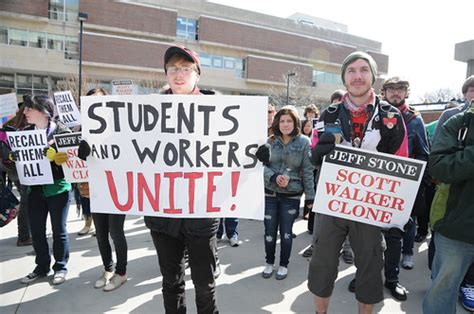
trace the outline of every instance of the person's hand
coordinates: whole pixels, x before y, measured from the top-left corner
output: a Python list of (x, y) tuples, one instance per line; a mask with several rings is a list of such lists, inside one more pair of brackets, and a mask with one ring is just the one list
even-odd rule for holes
[(276, 178), (276, 182), (280, 188), (285, 188), (287, 187), (289, 182), (289, 178), (286, 176), (282, 175), (278, 175)]
[(264, 164), (266, 164), (269, 162), (270, 158), (270, 146), (267, 142), (266, 144), (259, 146), (255, 154), (258, 160)]
[(314, 147), (311, 152), (311, 159), (313, 164), (316, 165), (321, 165), (323, 160), (323, 157), (333, 151), (335, 147), (335, 143), (336, 139), (333, 133), (323, 133), (319, 139), (318, 143)]
[(48, 147), (50, 148), (45, 148), (43, 151), (44, 155), (52, 162), (55, 160), (56, 150), (52, 147)]
[(313, 206), (314, 200), (305, 200), (304, 202), (304, 206), (307, 208), (310, 208), (310, 210)]
[(57, 152), (54, 157), (54, 161), (56, 165), (60, 166), (65, 163), (68, 159), (68, 155), (64, 152)]
[(14, 150), (10, 151), (8, 155), (8, 159), (14, 162), (18, 161), (19, 157), (19, 152), (17, 151), (12, 151)]
[(82, 160), (86, 160), (89, 155), (90, 155), (91, 151), (91, 149), (89, 145), (85, 140), (81, 140), (79, 144), (78, 151), (78, 157)]

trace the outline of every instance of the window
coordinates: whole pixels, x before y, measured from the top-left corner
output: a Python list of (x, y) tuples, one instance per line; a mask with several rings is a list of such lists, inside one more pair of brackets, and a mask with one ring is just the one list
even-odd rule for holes
[(33, 76), (32, 80), (33, 84), (33, 88), (36, 89), (46, 90), (47, 93), (48, 89), (48, 84), (49, 80), (47, 76)]
[(313, 82), (323, 83), (337, 85), (342, 85), (342, 81), (339, 75), (334, 73), (325, 72), (313, 70)]
[(8, 44), (8, 29), (4, 27), (0, 27), (0, 44)]
[(64, 36), (62, 35), (48, 34), (48, 49), (55, 50), (63, 51), (64, 50), (63, 47)]
[(27, 43), (28, 35), (27, 31), (23, 30), (14, 29), (10, 29), (9, 34), (9, 43), (10, 45), (27, 46)]
[(197, 40), (197, 20), (189, 18), (181, 17), (177, 17), (177, 25), (176, 23), (177, 32), (176, 36), (180, 38), (183, 38), (193, 40)]
[(206, 67), (211, 67), (212, 65), (212, 56), (204, 53), (200, 53), (199, 55), (201, 63), (201, 66)]
[(77, 21), (78, 16), (79, 4), (79, 0), (49, 0), (49, 18), (53, 20), (64, 21)]
[(14, 74), (2, 73), (0, 73), (0, 87), (3, 88), (14, 88)]
[(217, 68), (222, 68), (223, 66), (223, 57), (219, 56), (212, 56), (212, 67)]
[(31, 32), (28, 32), (28, 46), (31, 47), (42, 48), (46, 48), (46, 35), (45, 33), (33, 32), (29, 31)]
[(66, 36), (65, 39), (65, 58), (67, 59), (71, 59), (78, 60), (79, 56), (78, 55), (79, 49), (78, 38), (76, 37)]
[(235, 59), (233, 58), (228, 58), (224, 57), (224, 68), (227, 69), (234, 69), (235, 67)]

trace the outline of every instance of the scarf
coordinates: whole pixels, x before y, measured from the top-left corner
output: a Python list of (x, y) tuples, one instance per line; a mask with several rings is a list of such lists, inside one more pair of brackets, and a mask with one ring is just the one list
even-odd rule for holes
[(343, 97), (342, 101), (346, 109), (349, 110), (352, 116), (359, 116), (365, 113), (367, 105), (370, 104), (374, 105), (375, 103), (375, 93), (373, 89), (371, 89), (369, 97), (367, 103), (360, 106), (359, 105), (355, 105), (351, 100), (348, 92), (345, 93)]

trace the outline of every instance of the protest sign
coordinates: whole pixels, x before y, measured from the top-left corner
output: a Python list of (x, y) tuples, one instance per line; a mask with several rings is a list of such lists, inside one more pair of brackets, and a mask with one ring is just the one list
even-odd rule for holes
[(81, 98), (82, 107), (83, 137), (91, 145), (91, 154), (88, 159), (92, 211), (96, 212), (182, 218), (229, 217), (263, 219), (264, 197), (263, 167), (254, 155), (257, 147), (266, 142), (266, 113), (268, 98), (261, 97), (187, 95), (142, 95), (136, 96), (90, 96)]
[(64, 91), (62, 92), (58, 92), (54, 93), (54, 98), (56, 106), (57, 112), (59, 115), (60, 119), (65, 125), (69, 127), (73, 127), (81, 124), (80, 113), (72, 95), (71, 91)]
[(112, 94), (115, 95), (134, 95), (138, 94), (138, 85), (133, 82), (135, 81), (129, 80), (113, 80), (112, 83)]
[(65, 177), (66, 180), (71, 183), (84, 182), (88, 182), (88, 172), (87, 163), (78, 157), (78, 148), (81, 138), (81, 132), (75, 133), (68, 133), (66, 134), (54, 135), (55, 142), (59, 152), (63, 152), (67, 154), (68, 159), (62, 166)]
[(53, 179), (51, 167), (49, 159), (43, 155), (44, 148), (48, 147), (46, 134), (46, 130), (30, 130), (26, 131), (7, 132), (8, 141), (12, 150), (18, 153), (17, 161), (15, 163), (20, 183), (24, 185), (32, 185), (51, 184), (53, 183)]
[(2, 122), (1, 121), (2, 124), (7, 121), (6, 119), (10, 118), (15, 115), (17, 110), (18, 110), (17, 98), (15, 93), (10, 93), (8, 94), (0, 95), (0, 118)]
[(337, 145), (335, 150), (325, 158), (321, 168), (315, 199), (314, 211), (319, 213), (387, 228), (394, 227), (401, 229), (409, 219), (419, 186), (421, 182), (426, 164), (426, 162), (372, 151)]

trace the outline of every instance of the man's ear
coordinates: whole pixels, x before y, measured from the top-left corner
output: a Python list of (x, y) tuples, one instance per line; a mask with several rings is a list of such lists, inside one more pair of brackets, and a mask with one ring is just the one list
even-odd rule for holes
[(198, 83), (200, 78), (200, 75), (198, 74), (196, 74), (196, 83)]

